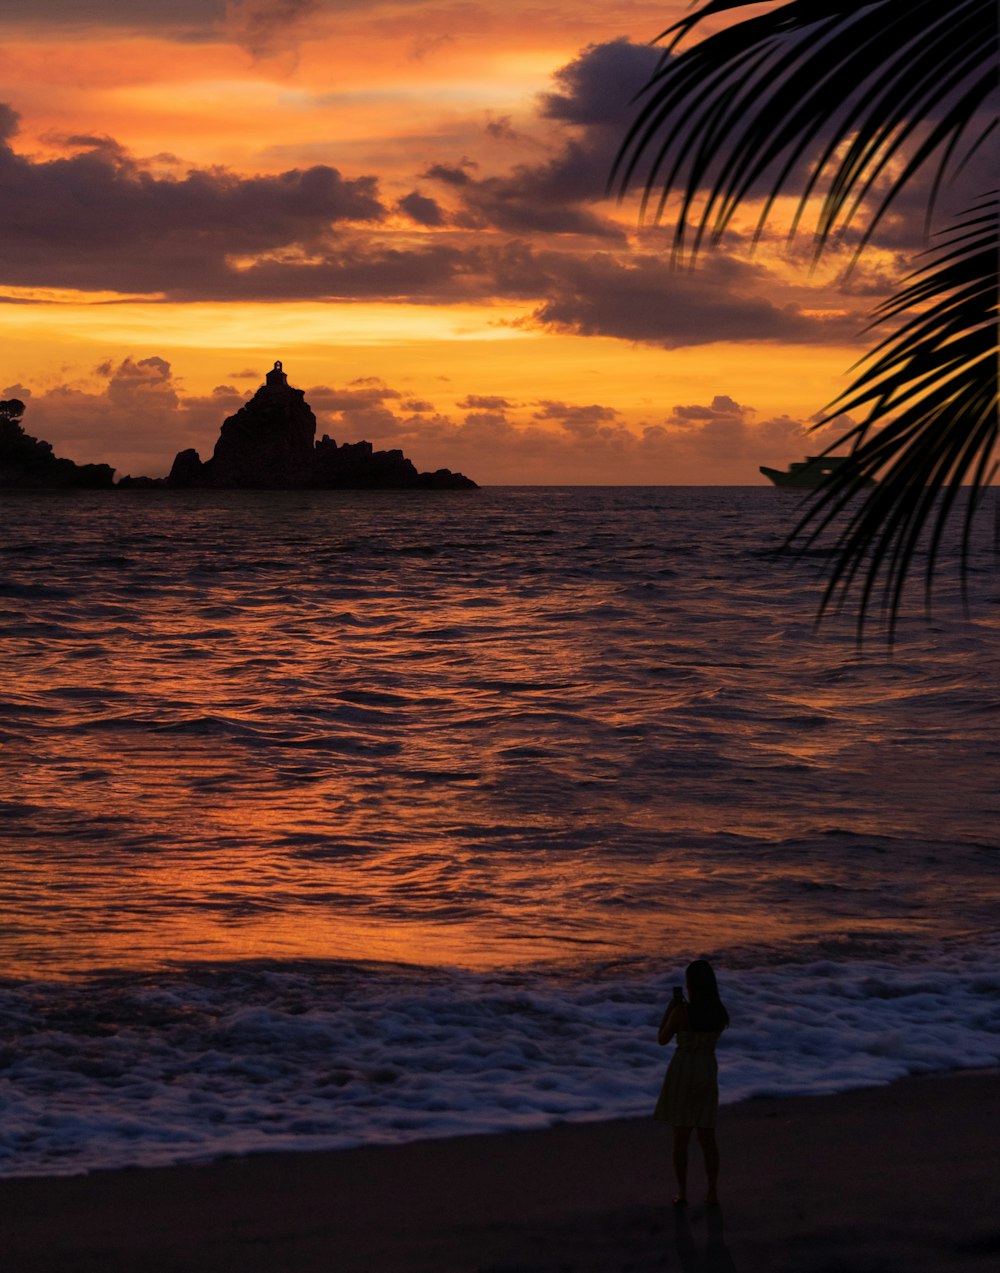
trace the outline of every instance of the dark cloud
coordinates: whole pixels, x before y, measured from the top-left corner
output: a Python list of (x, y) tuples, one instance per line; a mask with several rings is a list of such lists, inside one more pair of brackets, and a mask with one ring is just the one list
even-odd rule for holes
[(255, 58), (268, 57), (286, 53), (294, 49), (306, 31), (308, 20), (323, 9), (323, 0), (227, 0), (224, 29), (228, 38), (246, 48)]
[(429, 33), (413, 39), (409, 44), (408, 55), (411, 60), (417, 62), (423, 62), (436, 53), (455, 42), (455, 36), (445, 33)]
[(535, 320), (542, 325), (582, 335), (610, 336), (675, 348), (721, 341), (744, 340), (799, 342), (852, 341), (860, 324), (855, 314), (826, 317), (807, 314), (795, 303), (777, 304), (766, 296), (771, 281), (763, 268), (717, 255), (706, 259), (696, 272), (676, 271), (663, 257), (636, 253), (624, 258), (606, 252), (583, 257), (547, 254), (544, 259), (548, 281), (548, 298), (535, 312)]
[[(570, 143), (560, 157), (541, 167), (516, 169), (510, 176), (488, 178), (470, 183), (462, 192), (466, 215), (464, 223), (470, 227), (488, 227), (519, 235), (569, 234), (625, 242), (627, 237), (622, 228), (607, 218), (578, 205), (583, 197), (582, 188), (591, 186), (592, 165), (584, 150), (575, 143)], [(559, 188), (564, 178), (567, 185), (560, 197)]]
[(314, 386), (306, 390), (306, 398), (318, 418), (320, 435), (325, 432), (339, 441), (351, 441), (392, 438), (398, 433), (401, 418), (390, 404), (400, 404), (400, 409), (412, 415), (411, 409), (401, 403), (402, 394), (374, 376), (353, 381), (346, 388), (333, 388), (326, 386)]
[(151, 27), (164, 35), (177, 30), (207, 28), (222, 21), (226, 11), (226, 0), (85, 0), (0, 0), (0, 20), (12, 25), (41, 26), (64, 26), (78, 29), (101, 26), (146, 30)]
[(495, 115), (490, 117), (484, 127), (484, 131), (490, 136), (498, 140), (510, 142), (518, 142), (522, 140), (522, 135), (514, 129), (510, 115)]
[[(623, 230), (607, 216), (607, 184), (622, 143), (639, 110), (635, 98), (661, 63), (662, 51), (620, 39), (590, 46), (554, 74), (554, 89), (539, 96), (539, 116), (563, 130), (554, 152), (542, 161), (519, 164), (506, 174), (478, 178), (464, 168), (439, 163), (426, 176), (455, 186), (464, 206), (454, 221), (473, 227), (489, 226), (515, 235), (575, 234), (622, 242)], [(892, 289), (907, 258), (924, 247), (923, 224), (934, 167), (929, 165), (910, 181), (877, 232), (876, 244), (897, 254), (898, 260), (890, 264), (883, 258), (875, 272), (844, 274), (847, 292), (881, 294)], [(937, 224), (942, 226), (957, 209), (969, 206), (979, 191), (992, 187), (997, 158), (997, 138), (980, 148), (963, 168), (953, 162), (946, 187), (939, 195)], [(820, 136), (814, 149), (801, 156), (787, 175), (785, 189), (794, 196), (804, 188), (824, 140)], [(846, 268), (864, 224), (864, 220), (830, 245), (829, 252), (842, 252)], [(648, 155), (633, 174), (632, 189), (642, 188), (648, 169)], [(748, 191), (751, 199), (767, 194), (771, 172)], [(734, 230), (727, 233), (727, 246), (741, 246), (746, 236)], [(876, 183), (869, 200), (873, 204), (887, 186), (885, 174)], [(811, 250), (807, 229), (796, 244), (796, 251)], [(970, 139), (982, 131), (979, 123), (970, 129)], [(663, 235), (665, 252), (669, 237), (669, 219)], [(767, 227), (765, 240), (780, 231)]]
[(345, 389), (334, 389), (327, 386), (312, 386), (306, 392), (306, 398), (316, 412), (338, 413), (366, 411), (385, 402), (400, 399), (401, 395), (397, 390), (392, 389), (379, 379), (372, 378), (353, 383)]
[[(639, 109), (636, 97), (662, 63), (662, 50), (621, 39), (588, 47), (554, 75), (556, 90), (540, 95), (541, 116), (571, 129), (571, 135), (557, 153), (545, 163), (516, 169), (507, 181), (520, 198), (530, 198), (546, 205), (560, 199), (589, 205), (603, 200), (616, 158)], [(821, 137), (813, 150), (804, 154), (787, 175), (786, 189), (793, 195), (805, 187), (814, 158), (824, 144)], [(637, 165), (630, 188), (641, 189), (646, 179), (650, 154)], [(762, 196), (769, 190), (769, 182), (761, 179), (749, 192), (751, 198)], [(740, 235), (731, 231), (728, 243), (739, 242)], [(923, 208), (923, 197), (913, 186), (916, 201)], [(906, 214), (900, 219), (913, 226), (913, 218)]]
[(241, 45), (255, 57), (265, 57), (289, 52), (308, 30), (308, 21), (328, 6), (328, 0), (0, 0), (0, 20), (10, 25), (60, 27), (85, 34), (110, 29), (115, 31), (153, 33), (159, 38), (190, 42), (225, 41)]
[(743, 408), (730, 397), (726, 395), (716, 395), (710, 406), (696, 405), (687, 406), (679, 405), (674, 407), (672, 415), (675, 420), (682, 421), (704, 421), (742, 415)]
[(661, 255), (608, 251), (581, 256), (568, 251), (539, 250), (522, 240), (494, 246), (458, 246), (444, 239), (404, 250), (354, 237), (343, 249), (304, 260), (264, 259), (244, 270), (219, 270), (215, 275), (174, 282), (169, 294), (176, 299), (216, 298), (275, 300), (308, 297), (339, 299), (385, 299), (434, 305), (499, 297), (518, 302), (537, 302), (530, 323), (585, 336), (600, 335), (676, 348), (720, 341), (852, 342), (862, 325), (868, 304), (861, 297), (855, 307), (826, 316), (804, 310), (789, 294), (788, 287), (762, 267), (716, 255), (707, 258), (696, 272), (675, 271)]
[[(771, 196), (774, 182), (781, 178), (781, 196), (796, 201), (809, 189), (816, 205), (828, 192), (846, 143), (835, 141), (834, 128), (845, 127), (851, 136), (852, 117), (859, 107), (859, 90), (848, 83), (846, 93), (839, 85), (827, 104), (833, 113), (802, 153), (795, 155), (791, 142), (773, 158), (763, 172), (742, 190), (743, 212), (748, 214), (752, 201)], [(641, 110), (644, 98), (622, 105), (621, 97), (606, 97), (603, 84), (616, 78), (615, 60), (633, 57), (625, 42), (593, 47), (555, 75), (562, 91), (544, 95), (544, 110), (549, 117), (590, 128), (612, 123), (620, 146)], [(936, 201), (936, 226), (943, 226), (957, 210), (965, 208), (981, 193), (995, 186), (999, 139), (995, 129), (996, 95), (992, 104), (973, 120), (949, 157)], [(957, 105), (968, 84), (946, 90), (932, 112), (908, 134), (903, 149), (891, 157), (882, 171), (857, 174), (859, 193), (871, 177), (859, 209), (851, 197), (846, 206), (857, 213), (847, 231), (840, 227), (832, 242), (853, 250), (906, 161), (915, 156), (932, 131)], [(659, 176), (665, 176), (675, 161), (679, 161), (673, 196), (677, 203), (691, 173), (691, 163), (703, 160), (700, 141), (711, 132), (712, 120), (702, 121), (695, 135), (699, 145), (688, 146), (690, 121), (700, 119), (698, 101), (689, 96), (660, 118), (651, 143), (629, 182), (633, 192), (644, 188), (651, 158), (662, 145), (667, 148)], [(910, 178), (877, 228), (873, 240), (878, 246), (907, 253), (922, 250), (925, 218), (945, 146), (941, 148)], [(700, 172), (698, 186), (707, 191), (733, 156), (724, 146), (719, 157)], [(799, 230), (800, 239), (808, 242), (814, 226), (809, 209)], [(990, 140), (969, 158), (968, 152), (974, 141), (992, 128)], [(828, 161), (820, 178), (815, 178), (814, 167), (825, 153)], [(634, 67), (643, 75), (636, 87), (642, 89), (652, 68)], [(889, 158), (880, 152), (879, 163)], [(692, 220), (697, 226), (697, 205)], [(763, 236), (773, 233), (768, 225)]]
[(463, 169), (438, 164), (426, 174), (460, 187), (469, 226), (490, 226), (513, 234), (573, 234), (624, 242), (626, 232), (593, 206), (605, 201), (607, 183), (624, 131), (633, 96), (654, 70), (661, 56), (656, 50), (621, 39), (606, 44), (590, 46), (554, 76), (560, 91), (540, 96), (541, 116), (571, 129), (571, 135), (562, 137), (554, 154), (540, 163), (518, 165), (508, 174), (475, 179)]
[(623, 38), (608, 43), (588, 46), (575, 59), (554, 74), (559, 91), (541, 94), (542, 113), (548, 118), (590, 129), (613, 132), (615, 147), (619, 145), (635, 114), (635, 96), (649, 81), (662, 59), (662, 50), (648, 45), (639, 45)]
[(446, 218), (440, 205), (432, 198), (423, 195), (417, 191), (413, 191), (398, 201), (398, 207), (412, 219), (419, 224), (429, 228), (441, 227), (445, 224)]
[(491, 294), (490, 280), (484, 273), (484, 256), (478, 248), (465, 250), (442, 243), (406, 249), (352, 242), (346, 249), (312, 257), (302, 262), (267, 258), (241, 271), (220, 270), (211, 278), (193, 278), (170, 289), (176, 299), (204, 298), (278, 300), (300, 298), (390, 300), (414, 303), (447, 303), (452, 300), (481, 298)]
[[(995, 128), (990, 137), (971, 154), (967, 153), (973, 142), (996, 119), (984, 112), (969, 127), (964, 142), (957, 147), (940, 188), (934, 192), (935, 164), (926, 165), (910, 180), (893, 200), (886, 215), (876, 229), (872, 241), (878, 248), (896, 253), (898, 260), (892, 291), (898, 283), (900, 273), (916, 267), (914, 258), (934, 244), (935, 235), (943, 231), (997, 185), (996, 174), (1000, 164), (1000, 133)], [(879, 266), (869, 266), (863, 253), (857, 268), (845, 273), (844, 285), (849, 290), (865, 287), (870, 280), (865, 278), (865, 270)], [(862, 216), (842, 238), (843, 247), (853, 255), (868, 221)], [(885, 194), (885, 180), (875, 188), (878, 195)], [(867, 201), (874, 210), (875, 199)]]
[(8, 103), (0, 102), (0, 141), (7, 141), (18, 133), (20, 126), (20, 115)]
[(107, 135), (87, 134), (80, 134), (58, 135), (48, 134), (45, 139), (48, 143), (60, 145), (63, 149), (77, 150), (106, 151), (118, 156), (124, 156), (126, 152), (115, 140)]
[(473, 179), (469, 171), (477, 168), (478, 164), (468, 158), (464, 157), (454, 165), (440, 164), (435, 164), (428, 168), (422, 175), (427, 178), (455, 186), (464, 186), (470, 184)]
[(593, 437), (604, 426), (617, 419), (619, 414), (615, 409), (597, 404), (580, 405), (548, 400), (542, 400), (533, 414), (533, 419), (558, 421), (568, 432), (578, 437)]
[(0, 145), (0, 281), (14, 285), (171, 292), (234, 274), (228, 258), (326, 243), (336, 222), (376, 222), (386, 215), (373, 177), (346, 179), (332, 166), (296, 169), (274, 176), (243, 177), (220, 169), (193, 169), (179, 179), (157, 176), (108, 138), (94, 148), (60, 159), (37, 162)]
[(456, 404), (462, 409), (494, 411), (510, 408), (512, 404), (504, 396), (471, 394), (465, 397)]
[(117, 404), (126, 404), (131, 408), (142, 409), (144, 402), (155, 403), (165, 402), (173, 408), (177, 403), (177, 396), (173, 383), (170, 363), (155, 355), (137, 361), (127, 357), (110, 372), (108, 386), (106, 391), (109, 402)]

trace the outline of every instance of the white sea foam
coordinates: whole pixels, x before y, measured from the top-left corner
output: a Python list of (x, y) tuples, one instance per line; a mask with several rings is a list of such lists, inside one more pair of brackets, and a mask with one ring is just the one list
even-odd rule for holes
[[(0, 1174), (59, 1174), (130, 1165), (165, 1164), (259, 1151), (347, 1147), (650, 1113), (667, 1055), (655, 1042), (656, 1025), (679, 970), (657, 973), (632, 965), (570, 976), (547, 972), (501, 976), (372, 966), (201, 969), (184, 976), (106, 979), (75, 986), (35, 983), (6, 988), (1, 999), (9, 1037), (0, 1074)], [(908, 1074), (1000, 1063), (1000, 945), (952, 943), (881, 958), (821, 958), (720, 971), (732, 1025), (718, 1045), (723, 1103), (762, 1094), (827, 1093), (886, 1082)]]

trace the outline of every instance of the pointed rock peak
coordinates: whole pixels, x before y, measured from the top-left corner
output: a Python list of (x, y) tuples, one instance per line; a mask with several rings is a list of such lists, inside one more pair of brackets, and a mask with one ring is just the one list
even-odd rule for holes
[(400, 450), (378, 451), (367, 441), (339, 445), (327, 437), (315, 444), (316, 418), (305, 399), (304, 390), (290, 386), (281, 361), (277, 359), (263, 386), (223, 423), (212, 457), (203, 463), (194, 449), (179, 453), (166, 484), (174, 488), (255, 489), (468, 489), (477, 486), (470, 478), (445, 470), (421, 474)]

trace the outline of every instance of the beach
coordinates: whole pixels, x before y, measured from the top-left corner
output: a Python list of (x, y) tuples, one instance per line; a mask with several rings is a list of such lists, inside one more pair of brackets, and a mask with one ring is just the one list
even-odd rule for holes
[(564, 1125), (544, 1130), (461, 1137), (318, 1153), (262, 1154), (199, 1165), (97, 1172), (77, 1177), (10, 1179), (0, 1182), (4, 1267), (14, 1273), (202, 1272), (416, 1273), (679, 1269), (718, 1273), (872, 1273), (876, 1270), (937, 1273), (994, 1268), (1000, 1244), (996, 1202), (1000, 1165), (1000, 1072), (974, 1071), (905, 1079), (887, 1086), (817, 1097), (760, 1098), (722, 1108), (718, 1132), (723, 1153), (722, 1208), (713, 1212), (698, 1201), (704, 1183), (696, 1150), (689, 1208), (673, 1209), (667, 1128), (646, 1118)]

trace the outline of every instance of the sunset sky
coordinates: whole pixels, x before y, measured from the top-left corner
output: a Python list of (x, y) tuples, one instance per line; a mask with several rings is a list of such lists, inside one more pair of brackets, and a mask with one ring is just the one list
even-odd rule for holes
[(757, 483), (759, 463), (785, 464), (817, 446), (803, 429), (847, 382), (845, 374), (866, 345), (857, 338), (872, 305), (889, 292), (921, 245), (917, 210), (898, 214), (857, 271), (845, 278), (847, 251), (832, 251), (810, 275), (807, 240), (788, 251), (779, 218), (752, 258), (745, 246), (750, 207), (725, 245), (689, 272), (670, 270), (664, 229), (640, 229), (635, 201), (618, 206), (604, 195), (610, 165), (658, 53), (647, 43), (687, 7), (686, 1), (573, 0), (486, 2), (388, 0), (0, 0), (0, 247), (1, 397), (26, 401), (25, 429), (74, 459), (112, 463), (121, 473), (164, 474), (177, 450), (193, 445), (207, 458), (223, 419), (253, 392), (276, 357), (316, 411), (320, 434), (402, 448), (420, 468), (457, 467), (484, 483)]

